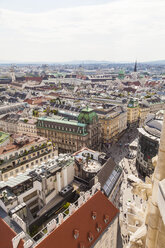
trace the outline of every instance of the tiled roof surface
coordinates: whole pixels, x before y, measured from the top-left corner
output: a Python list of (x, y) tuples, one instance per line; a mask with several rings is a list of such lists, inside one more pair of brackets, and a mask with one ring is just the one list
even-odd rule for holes
[[(66, 220), (35, 247), (38, 248), (52, 248), (57, 247), (64, 248), (68, 247), (69, 248), (79, 248), (81, 243), (86, 248), (88, 248), (92, 246), (100, 236), (103, 231), (107, 228), (112, 221), (118, 214), (118, 209), (99, 191), (76, 211)], [(75, 231), (79, 233), (77, 239), (74, 238)], [(89, 238), (88, 240), (89, 235), (93, 236), (93, 239), (90, 243)], [(96, 214), (96, 218), (94, 220), (92, 217), (93, 212)], [(106, 224), (104, 220), (105, 216), (109, 218)], [(98, 227), (99, 225), (102, 229), (98, 232), (96, 228)]]
[[(0, 248), (13, 248), (12, 241), (12, 240), (16, 235), (16, 233), (3, 221), (0, 217), (0, 238), (1, 236), (0, 241)], [(21, 240), (18, 245), (17, 248), (23, 248), (23, 241)]]

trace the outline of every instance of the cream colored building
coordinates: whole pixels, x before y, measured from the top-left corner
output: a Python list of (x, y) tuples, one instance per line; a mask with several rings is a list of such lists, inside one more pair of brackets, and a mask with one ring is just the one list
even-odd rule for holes
[(29, 137), (22, 137), (23, 141), (19, 138), (15, 139), (14, 143), (11, 143), (5, 147), (1, 147), (0, 150), (0, 176), (1, 180), (5, 181), (9, 179), (8, 178), (12, 177), (16, 177), (19, 173), (24, 173), (27, 169), (31, 169), (35, 166), (37, 165), (39, 166), (42, 162), (46, 162), (51, 158), (55, 156), (57, 156), (58, 152), (51, 142), (47, 142), (47, 139), (42, 137), (35, 137), (37, 138)]
[[(46, 210), (46, 207), (48, 211), (48, 206), (46, 206), (50, 201), (58, 195), (60, 191), (73, 181), (74, 177), (74, 162), (73, 158), (67, 155), (62, 154), (62, 155), (54, 157), (50, 159), (46, 162), (42, 162), (36, 169), (30, 168), (26, 172), (22, 172), (21, 174), (14, 177), (9, 177), (8, 180), (2, 181), (0, 183), (0, 206), (2, 206), (6, 212), (12, 211), (11, 213), (17, 212), (19, 204), (25, 203), (27, 207), (28, 207), (32, 214), (36, 214), (39, 216), (43, 214)], [(3, 196), (5, 191), (5, 199)], [(53, 169), (56, 167), (56, 170)]]
[(112, 108), (106, 109), (101, 108), (96, 110), (97, 115), (98, 113), (99, 118), (99, 122), (101, 126), (101, 133), (102, 143), (105, 144), (109, 143), (116, 140), (120, 134), (121, 133), (127, 128), (127, 112), (120, 106), (113, 106)]
[(21, 134), (24, 134), (32, 136), (37, 136), (37, 129), (36, 125), (37, 121), (36, 119), (20, 119), (18, 123), (17, 132)]
[(7, 114), (1, 118), (0, 121), (0, 130), (4, 131), (5, 132), (13, 134), (13, 133), (17, 133), (18, 129), (18, 124), (20, 116), (21, 115), (13, 114)]
[(128, 125), (133, 126), (133, 125), (137, 125), (139, 120), (139, 107), (138, 100), (131, 98), (128, 104), (127, 109), (127, 119)]

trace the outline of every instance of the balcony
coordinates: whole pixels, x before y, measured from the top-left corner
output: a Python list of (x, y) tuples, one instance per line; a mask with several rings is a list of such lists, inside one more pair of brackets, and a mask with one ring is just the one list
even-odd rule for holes
[(43, 145), (36, 147), (38, 148), (34, 148), (33, 145), (29, 151), (24, 151), (24, 153), (17, 155), (13, 156), (9, 159), (5, 160), (0, 160), (0, 165), (4, 166), (9, 163), (10, 163), (15, 160), (19, 159), (25, 156), (27, 156), (35, 152), (43, 149), (49, 146), (45, 143), (41, 144)]
[(54, 150), (50, 149), (49, 150), (47, 149), (46, 151), (38, 155), (37, 153), (36, 156), (33, 157), (24, 161), (19, 162), (15, 165), (11, 166), (13, 165), (9, 165), (7, 168), (3, 168), (1, 169), (2, 173), (5, 173), (16, 168), (28, 163), (40, 158), (52, 152)]

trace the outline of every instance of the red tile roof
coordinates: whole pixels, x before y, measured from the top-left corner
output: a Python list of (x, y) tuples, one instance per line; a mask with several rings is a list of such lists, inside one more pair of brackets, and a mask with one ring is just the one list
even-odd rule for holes
[[(12, 240), (17, 234), (5, 223), (7, 222), (4, 222), (0, 217), (0, 238), (1, 236), (0, 241), (0, 248), (13, 248), (12, 241)], [(23, 245), (24, 243), (21, 239), (17, 247), (18, 248), (23, 248)]]
[[(98, 192), (76, 211), (58, 227), (54, 230), (42, 241), (35, 248), (52, 248), (57, 247), (64, 248), (68, 247), (69, 248), (78, 248), (83, 247), (87, 248), (91, 247), (101, 234), (107, 227), (117, 215), (119, 211), (99, 190)], [(78, 238), (74, 238), (74, 236), (77, 237)], [(91, 242), (88, 240), (91, 239)], [(105, 218), (107, 221), (106, 223)]]

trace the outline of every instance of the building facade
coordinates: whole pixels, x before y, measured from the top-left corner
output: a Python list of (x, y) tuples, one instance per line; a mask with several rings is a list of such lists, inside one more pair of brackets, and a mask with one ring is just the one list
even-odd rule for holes
[(136, 99), (131, 98), (128, 104), (127, 109), (127, 120), (128, 126), (131, 126), (138, 125), (139, 117), (139, 107), (138, 100)]
[(51, 158), (55, 156), (57, 156), (58, 152), (56, 148), (53, 146), (51, 142), (47, 142), (47, 139), (42, 137), (36, 137), (36, 138), (24, 136), (22, 137), (15, 138), (13, 142), (9, 144), (5, 147), (1, 147), (0, 150), (0, 176), (1, 180), (5, 181), (9, 179), (8, 178), (12, 177), (16, 177), (19, 173), (23, 173), (28, 169), (30, 169), (37, 165), (39, 166), (42, 162), (46, 162)]
[(103, 109), (97, 109), (96, 111), (99, 117), (99, 121), (101, 126), (101, 140), (104, 145), (107, 145), (112, 142), (117, 140), (119, 136), (127, 127), (127, 113), (125, 109), (124, 111), (124, 108), (120, 106), (113, 106), (114, 107), (112, 107), (108, 109), (101, 108)]
[(53, 141), (57, 145), (59, 152), (75, 152), (83, 147), (86, 147), (94, 149), (99, 149), (100, 141), (100, 131), (98, 119), (97, 115), (92, 109), (86, 108), (81, 111), (81, 112), (78, 117), (78, 121), (65, 119), (64, 117), (56, 116), (53, 118), (48, 117), (38, 118), (37, 127), (37, 131), (38, 135), (43, 136)]
[(37, 136), (37, 128), (36, 126), (37, 120), (33, 119), (20, 119), (18, 123), (17, 132), (21, 134), (24, 134), (32, 136)]
[(141, 174), (144, 176), (148, 176), (152, 174), (154, 170), (154, 168), (152, 162), (152, 158), (156, 156), (158, 153), (160, 139), (160, 135), (162, 127), (163, 119), (163, 113), (164, 112), (160, 111), (156, 114), (149, 114), (148, 119), (145, 124), (144, 127), (138, 128), (139, 133), (138, 142), (137, 154), (136, 165), (139, 172)]
[(1, 130), (5, 132), (13, 134), (18, 132), (18, 123), (21, 116), (17, 114), (7, 114), (1, 118), (0, 121), (0, 130)]

